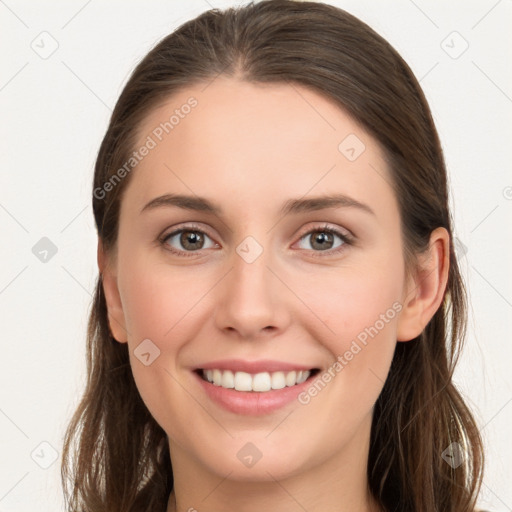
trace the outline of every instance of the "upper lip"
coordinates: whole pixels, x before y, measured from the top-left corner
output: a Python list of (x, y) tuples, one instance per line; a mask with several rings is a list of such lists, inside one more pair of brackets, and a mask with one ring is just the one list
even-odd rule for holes
[(274, 372), (283, 371), (287, 372), (295, 370), (302, 371), (307, 370), (311, 370), (316, 367), (309, 365), (304, 365), (296, 363), (285, 362), (273, 360), (264, 360), (250, 361), (238, 359), (223, 360), (213, 361), (199, 365), (196, 370), (202, 369), (206, 370), (209, 369), (230, 370), (234, 373), (238, 371), (254, 374), (264, 372)]

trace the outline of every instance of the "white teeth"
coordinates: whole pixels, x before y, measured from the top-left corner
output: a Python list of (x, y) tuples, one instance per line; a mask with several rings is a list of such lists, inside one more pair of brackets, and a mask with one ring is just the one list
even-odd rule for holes
[(236, 372), (234, 378), (234, 384), (235, 390), (240, 391), (252, 391), (252, 377), (250, 374), (243, 372)]
[(238, 391), (246, 391), (263, 392), (281, 389), (305, 382), (312, 372), (308, 371), (272, 372), (274, 373), (262, 372), (254, 375), (244, 372), (237, 372), (234, 374), (229, 370), (224, 370), (215, 369), (213, 370), (202, 370), (202, 374), (204, 378), (215, 385), (230, 389), (234, 389)]
[(221, 385), (222, 377), (222, 373), (220, 370), (216, 369), (214, 369), (213, 372), (213, 383), (218, 386)]
[(262, 372), (264, 373), (259, 373), (255, 375), (252, 379), (252, 385), (251, 390), (262, 392), (269, 391), (272, 387), (272, 382), (270, 376), (267, 372)]
[(310, 372), (301, 371), (297, 377), (297, 383), (299, 384), (304, 382), (309, 376), (309, 374)]
[(296, 381), (297, 372), (295, 371), (290, 371), (292, 372), (288, 372), (286, 376), (286, 385), (289, 386), (295, 385)]
[(281, 372), (276, 372), (272, 374), (271, 379), (271, 385), (272, 389), (281, 389), (285, 387), (286, 387), (285, 373)]
[(233, 372), (229, 370), (222, 372), (222, 375), (221, 386), (225, 388), (231, 389), (235, 387), (235, 383), (234, 376)]

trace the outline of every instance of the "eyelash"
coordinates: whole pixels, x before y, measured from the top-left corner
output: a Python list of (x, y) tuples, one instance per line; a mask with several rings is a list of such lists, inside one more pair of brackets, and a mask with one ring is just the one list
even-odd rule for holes
[[(347, 244), (349, 246), (354, 244), (352, 237), (346, 234), (341, 232), (334, 228), (333, 228), (326, 225), (314, 228), (302, 234), (299, 238), (300, 241), (307, 236), (316, 233), (329, 233), (337, 236), (344, 242), (338, 248), (321, 251), (317, 251), (311, 250), (314, 257), (323, 257), (323, 253), (332, 256), (344, 251)], [(182, 257), (195, 257), (200, 250), (196, 251), (179, 251), (167, 244), (167, 241), (174, 236), (183, 232), (189, 231), (192, 232), (198, 232), (211, 238), (203, 229), (196, 225), (188, 225), (166, 234), (159, 238), (159, 241), (164, 248), (175, 255)]]

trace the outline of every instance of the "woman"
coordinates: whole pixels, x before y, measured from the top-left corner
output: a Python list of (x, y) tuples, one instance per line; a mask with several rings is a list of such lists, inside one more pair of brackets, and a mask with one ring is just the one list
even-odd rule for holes
[(224, 11), (211, 10), (184, 24), (154, 47), (136, 68), (120, 96), (98, 155), (94, 179), (93, 207), (98, 233), (99, 278), (89, 324), (87, 389), (67, 431), (63, 456), (63, 482), (69, 484), (69, 511), (294, 511), (473, 511), (483, 471), (482, 443), (474, 418), (451, 380), (465, 330), (465, 291), (454, 250), (445, 163), (431, 113), (417, 80), (396, 51), (367, 25), (340, 9), (319, 3), (272, 0)]

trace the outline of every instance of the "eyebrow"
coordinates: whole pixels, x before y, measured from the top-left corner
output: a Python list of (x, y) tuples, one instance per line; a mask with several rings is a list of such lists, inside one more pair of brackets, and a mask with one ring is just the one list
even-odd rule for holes
[[(287, 200), (282, 206), (279, 212), (281, 215), (296, 214), (304, 212), (315, 211), (329, 208), (350, 207), (355, 208), (375, 216), (375, 213), (369, 206), (343, 194), (334, 194), (307, 198), (293, 199)], [(221, 216), (223, 212), (221, 207), (207, 199), (202, 197), (177, 194), (166, 194), (155, 198), (148, 202), (142, 209), (140, 213), (162, 207), (176, 207), (188, 210), (205, 212)]]

